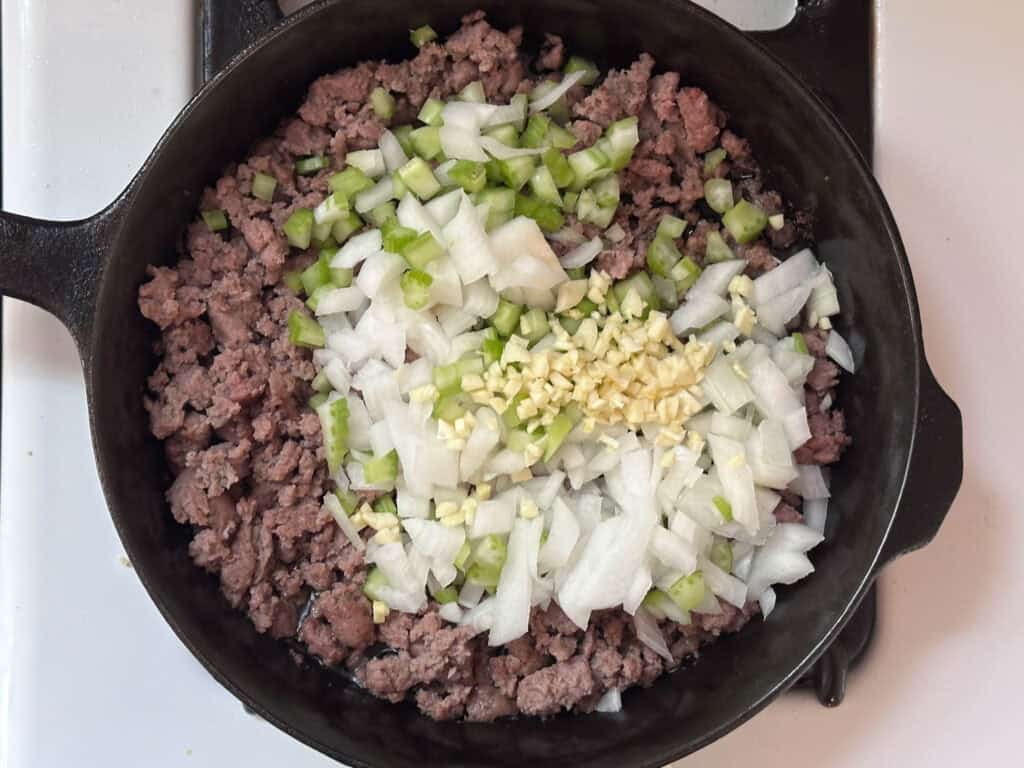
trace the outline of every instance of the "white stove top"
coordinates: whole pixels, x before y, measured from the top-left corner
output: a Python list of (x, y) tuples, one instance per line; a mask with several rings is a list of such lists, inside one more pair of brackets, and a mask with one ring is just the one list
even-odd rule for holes
[[(925, 15), (915, 0), (883, 0), (879, 33), (877, 168), (911, 252), (932, 365), (966, 416), (967, 472), (960, 498), (933, 546), (886, 569), (881, 585), (879, 630), (868, 660), (851, 678), (848, 697), (838, 710), (824, 710), (808, 692), (785, 695), (748, 724), (685, 762), (689, 768), (733, 765), (753, 757), (762, 768), (828, 766), (851, 768), (897, 761), (905, 767), (1016, 763), (1017, 696), (1024, 687), (1024, 564), (1012, 543), (1024, 537), (1012, 439), (1023, 426), (1016, 384), (1023, 376), (1020, 324), (1013, 321), (1024, 280), (1016, 234), (1023, 160), (1018, 133), (1024, 109), (1015, 74), (1024, 70), (1018, 31), (1024, 26), (1024, 4), (977, 0), (966, 17), (958, 0), (932, 0)], [(243, 762), (251, 768), (334, 764), (255, 718), (206, 674), (168, 630), (127, 565), (102, 499), (90, 448), (82, 379), (71, 339), (53, 318), (24, 304), (4, 299), (2, 454), (0, 513), (0, 768), (62, 768), (66, 766), (216, 766)], [(39, 217), (70, 218), (91, 214), (119, 193), (192, 90), (195, 18), (191, 0), (3, 0), (4, 199), (7, 209)], [(749, 0), (706, 0), (719, 11)]]

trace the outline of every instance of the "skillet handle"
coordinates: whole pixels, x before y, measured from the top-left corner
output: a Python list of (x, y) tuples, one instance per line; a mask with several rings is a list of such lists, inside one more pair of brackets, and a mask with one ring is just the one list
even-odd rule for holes
[(115, 204), (95, 215), (83, 220), (58, 222), (36, 219), (0, 211), (0, 294), (32, 303), (56, 316), (71, 332), (86, 366), (91, 358), (90, 339), (99, 283), (107, 260), (108, 246), (118, 215), (119, 207)]
[(963, 475), (963, 432), (961, 411), (937, 382), (926, 361), (923, 362), (918, 417), (909, 469), (897, 512), (877, 562), (876, 573), (894, 558), (923, 546), (934, 538), (958, 492)]

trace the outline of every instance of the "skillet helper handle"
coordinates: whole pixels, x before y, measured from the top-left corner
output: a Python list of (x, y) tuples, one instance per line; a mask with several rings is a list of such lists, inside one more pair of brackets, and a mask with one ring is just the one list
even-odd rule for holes
[(876, 572), (898, 556), (922, 547), (933, 539), (946, 516), (959, 490), (963, 473), (963, 429), (961, 411), (942, 389), (925, 361), (922, 366), (919, 412), (909, 469), (897, 512), (879, 557)]
[(276, 0), (201, 0), (201, 44), (199, 48), (200, 59), (198, 69), (203, 83), (212, 79), (228, 62), (236, 54), (260, 38), (271, 26), (283, 17)]
[(88, 345), (96, 303), (97, 290), (104, 265), (113, 218), (111, 208), (87, 219), (62, 222), (42, 220), (0, 211), (0, 294), (29, 302), (55, 315), (70, 331), (83, 357), (87, 357)]

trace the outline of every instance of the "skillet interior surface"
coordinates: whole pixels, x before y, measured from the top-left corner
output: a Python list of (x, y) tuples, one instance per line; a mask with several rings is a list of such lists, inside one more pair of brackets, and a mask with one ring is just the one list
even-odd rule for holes
[[(116, 525), (138, 573), (171, 626), (219, 680), (274, 724), (351, 765), (567, 765), (658, 765), (694, 750), (740, 723), (793, 681), (821, 652), (863, 594), (901, 494), (914, 433), (921, 354), (916, 306), (908, 269), (890, 214), (862, 161), (837, 124), (773, 59), (730, 27), (692, 5), (672, 0), (625, 3), (554, 0), (508, 4), (478, 0), (439, 0), (430, 4), (383, 0), (350, 0), (315, 7), (292, 18), (254, 52), (239, 59), (193, 101), (166, 136), (129, 193), (127, 210), (102, 282), (92, 336), (93, 356), (87, 376), (101, 477)], [(544, 722), (526, 719), (489, 725), (438, 724), (419, 716), (413, 706), (384, 704), (316, 665), (296, 666), (284, 645), (257, 634), (245, 617), (229, 608), (214, 580), (195, 567), (187, 555), (188, 531), (172, 520), (162, 496), (171, 478), (141, 405), (146, 376), (153, 370), (155, 330), (137, 311), (136, 297), (147, 263), (173, 263), (183, 228), (193, 218), (201, 190), (300, 105), (306, 87), (316, 76), (367, 58), (404, 58), (413, 54), (407, 29), (428, 22), (444, 35), (455, 29), (462, 13), (483, 6), (496, 26), (526, 25), (526, 47), (535, 49), (544, 31), (562, 34), (571, 50), (595, 59), (603, 66), (625, 66), (643, 49), (653, 54), (660, 70), (679, 69), (685, 83), (703, 86), (731, 115), (731, 124), (750, 141), (773, 183), (791, 203), (814, 212), (818, 253), (834, 271), (843, 309), (841, 328), (861, 365), (856, 377), (845, 377), (839, 395), (856, 442), (835, 471), (827, 542), (812, 554), (818, 572), (794, 588), (783, 589), (770, 622), (754, 621), (740, 634), (724, 638), (704, 651), (699, 662), (659, 680), (651, 689), (625, 693), (623, 713), (612, 716), (561, 716)]]

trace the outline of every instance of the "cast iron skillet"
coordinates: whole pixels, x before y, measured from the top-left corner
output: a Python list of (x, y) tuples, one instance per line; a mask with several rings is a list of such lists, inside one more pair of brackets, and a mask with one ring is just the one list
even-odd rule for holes
[[(924, 359), (916, 298), (905, 253), (891, 213), (862, 158), (831, 114), (770, 54), (729, 25), (684, 0), (540, 0), (508, 4), (491, 0), (350, 0), (321, 3), (292, 16), (205, 86), (176, 120), (126, 191), (107, 209), (84, 221), (55, 223), (2, 214), (2, 293), (33, 302), (59, 317), (75, 337), (82, 358), (99, 473), (115, 525), (143, 583), (175, 632), (217, 679), (253, 709), (288, 733), (352, 766), (565, 766), (658, 766), (698, 749), (742, 723), (797, 680), (837, 635), (884, 564), (932, 539), (955, 495), (962, 473), (961, 419), (957, 408), (938, 386)], [(245, 617), (227, 607), (214, 580), (192, 564), (186, 552), (188, 531), (171, 520), (163, 496), (170, 480), (160, 447), (150, 435), (142, 402), (145, 377), (153, 370), (155, 329), (137, 311), (136, 296), (147, 262), (172, 263), (181, 232), (194, 216), (202, 188), (301, 103), (305, 87), (318, 75), (366, 58), (409, 56), (408, 29), (425, 22), (450, 33), (463, 13), (483, 6), (498, 26), (524, 24), (533, 47), (543, 31), (559, 33), (574, 50), (613, 66), (627, 65), (641, 50), (651, 51), (662, 68), (681, 70), (684, 80), (704, 87), (730, 111), (738, 132), (749, 138), (786, 198), (815, 213), (818, 252), (834, 271), (844, 310), (840, 324), (860, 363), (857, 376), (845, 378), (839, 394), (856, 442), (835, 471), (828, 538), (812, 555), (818, 572), (793, 588), (783, 589), (773, 616), (711, 646), (697, 663), (625, 696), (622, 714), (470, 725), (430, 722), (409, 705), (385, 704), (316, 665), (296, 666), (283, 645), (255, 632)]]

